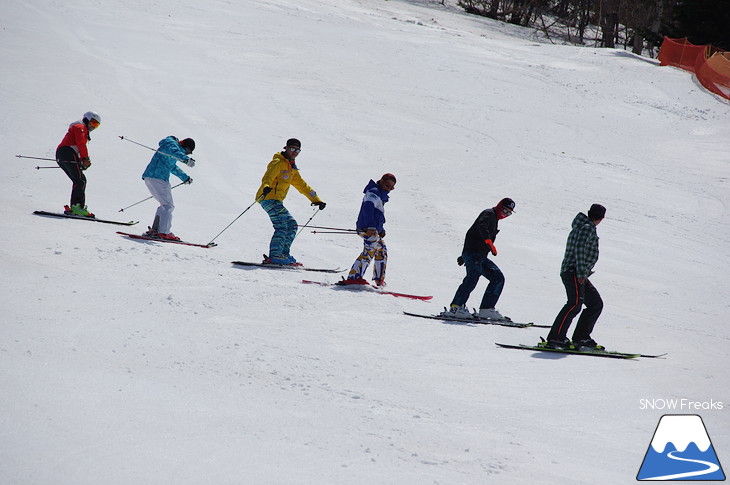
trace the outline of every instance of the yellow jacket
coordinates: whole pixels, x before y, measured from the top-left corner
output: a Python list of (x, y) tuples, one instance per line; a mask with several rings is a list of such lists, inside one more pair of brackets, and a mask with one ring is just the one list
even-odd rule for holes
[(257, 201), (261, 196), (264, 188), (268, 186), (273, 189), (263, 200), (284, 200), (291, 185), (292, 185), (312, 202), (322, 202), (317, 194), (303, 179), (300, 175), (298, 168), (283, 156), (282, 153), (276, 153), (268, 166), (256, 195)]

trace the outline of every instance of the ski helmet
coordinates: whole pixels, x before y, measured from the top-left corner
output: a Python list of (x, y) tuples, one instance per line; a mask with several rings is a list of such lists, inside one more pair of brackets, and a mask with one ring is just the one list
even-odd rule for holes
[(84, 113), (83, 117), (87, 122), (93, 120), (97, 121), (100, 125), (101, 121), (101, 118), (99, 114), (93, 111), (89, 111), (85, 113)]

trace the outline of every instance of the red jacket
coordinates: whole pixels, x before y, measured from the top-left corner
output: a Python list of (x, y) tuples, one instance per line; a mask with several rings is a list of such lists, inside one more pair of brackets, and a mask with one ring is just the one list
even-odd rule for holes
[(88, 157), (87, 143), (90, 139), (86, 125), (81, 120), (70, 125), (69, 130), (57, 148), (57, 149), (66, 146), (71, 146), (81, 159)]

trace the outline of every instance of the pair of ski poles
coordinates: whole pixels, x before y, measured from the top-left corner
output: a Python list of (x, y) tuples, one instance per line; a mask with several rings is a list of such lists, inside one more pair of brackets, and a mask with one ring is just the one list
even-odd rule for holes
[[(56, 160), (51, 158), (37, 157), (28, 156), (20, 155), (16, 155), (16, 158), (30, 159), (48, 161), (53, 161), (55, 162)], [(57, 165), (55, 166), (37, 166), (34, 168), (38, 170), (42, 169), (46, 169), (61, 168)]]
[[(317, 234), (343, 234), (350, 235), (357, 234), (357, 231), (354, 229), (349, 229), (332, 227), (320, 226), (308, 226), (314, 230), (310, 232)], [(316, 229), (325, 229), (323, 230), (316, 230)], [(299, 226), (304, 228), (306, 226)]]

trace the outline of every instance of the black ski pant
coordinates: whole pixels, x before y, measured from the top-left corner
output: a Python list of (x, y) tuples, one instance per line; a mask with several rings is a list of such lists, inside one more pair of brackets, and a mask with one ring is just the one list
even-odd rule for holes
[[(603, 309), (603, 302), (599, 293), (589, 280), (585, 279), (583, 283), (579, 283), (574, 269), (561, 273), (561, 278), (567, 294), (567, 302), (557, 316), (548, 335), (548, 340), (565, 340), (572, 320), (580, 313), (573, 335), (572, 339), (574, 342), (582, 340), (590, 339), (595, 324)], [(586, 306), (581, 314), (582, 305)]]
[(78, 204), (83, 208), (85, 205), (85, 191), (87, 179), (83, 173), (78, 155), (70, 146), (64, 146), (58, 148), (56, 152), (56, 161), (59, 166), (72, 181), (72, 188), (70, 201), (70, 205)]

